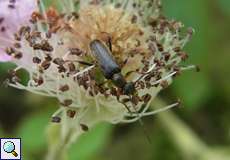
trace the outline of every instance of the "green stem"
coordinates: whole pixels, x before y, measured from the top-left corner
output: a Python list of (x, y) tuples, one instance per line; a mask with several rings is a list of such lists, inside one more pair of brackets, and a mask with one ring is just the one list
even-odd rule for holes
[[(66, 138), (63, 138), (61, 132), (61, 128), (60, 126), (56, 126), (50, 125), (48, 129), (48, 140), (49, 144), (48, 147), (48, 152), (46, 158), (46, 160), (67, 160), (67, 143), (68, 143)], [(69, 132), (68, 130), (67, 132)]]
[(81, 132), (76, 132), (76, 130), (74, 130), (74, 122), (65, 115), (67, 114), (63, 114), (61, 124), (52, 124), (48, 126), (47, 134), (49, 145), (49, 147), (47, 155), (46, 160), (68, 160), (68, 150), (74, 140), (75, 142), (79, 136), (80, 136)]

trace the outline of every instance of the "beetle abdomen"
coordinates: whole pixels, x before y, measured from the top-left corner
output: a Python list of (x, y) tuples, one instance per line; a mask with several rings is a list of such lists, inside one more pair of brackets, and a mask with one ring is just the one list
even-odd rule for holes
[(120, 67), (119, 66), (115, 61), (112, 56), (110, 51), (109, 50), (101, 41), (97, 40), (93, 40), (90, 44), (90, 48), (92, 53), (95, 57), (101, 68), (104, 75), (107, 79), (111, 79), (114, 74), (116, 73), (120, 73), (121, 71)]

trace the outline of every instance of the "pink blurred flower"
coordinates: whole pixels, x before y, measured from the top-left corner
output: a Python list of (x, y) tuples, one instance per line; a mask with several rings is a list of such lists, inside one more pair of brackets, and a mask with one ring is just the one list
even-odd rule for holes
[(18, 30), (20, 26), (25, 24), (29, 22), (30, 15), (31, 15), (34, 10), (36, 10), (37, 6), (37, 1), (35, 0), (0, 0), (0, 48), (0, 61), (8, 61), (12, 58), (6, 54), (4, 50), (8, 46), (12, 45), (13, 41), (13, 34)]

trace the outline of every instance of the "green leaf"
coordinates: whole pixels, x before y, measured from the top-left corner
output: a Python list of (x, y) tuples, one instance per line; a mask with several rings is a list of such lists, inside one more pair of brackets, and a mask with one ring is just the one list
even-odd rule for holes
[(80, 137), (77, 142), (73, 145), (71, 147), (68, 156), (69, 154), (69, 160), (86, 160), (93, 156), (97, 153), (102, 150), (106, 143), (112, 130), (112, 126), (107, 124), (100, 124), (95, 127)]
[(177, 96), (181, 99), (184, 106), (187, 107), (193, 108), (193, 109), (201, 107), (205, 102), (211, 95), (212, 91), (211, 90), (211, 85), (207, 79), (208, 79), (204, 74), (200, 73), (190, 72), (189, 72), (182, 74), (182, 75), (174, 80), (175, 83), (172, 84), (174, 90)]
[(43, 145), (44, 147), (46, 143), (45, 139), (46, 140), (45, 134), (44, 132), (46, 128), (49, 121), (50, 121), (50, 117), (52, 113), (53, 112), (49, 110), (45, 110), (42, 112), (36, 113), (24, 119), (24, 121), (19, 129), (17, 136), (20, 137), (21, 137), (22, 141), (23, 150), (26, 152), (34, 151), (38, 150), (42, 148)]
[(0, 62), (0, 72), (1, 76), (3, 73), (7, 73), (8, 70), (16, 67), (15, 66), (13, 63), (5, 62)]
[(224, 13), (230, 16), (230, 6), (229, 8), (230, 4), (230, 1), (228, 0), (218, 0), (217, 3), (219, 3), (219, 6)]

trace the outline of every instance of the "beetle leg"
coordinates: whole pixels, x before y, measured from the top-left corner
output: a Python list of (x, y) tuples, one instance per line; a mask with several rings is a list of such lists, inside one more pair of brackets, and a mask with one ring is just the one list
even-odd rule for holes
[(88, 62), (77, 60), (75, 61), (78, 62), (80, 64), (89, 66), (93, 66), (94, 64)]
[(112, 52), (112, 40), (110, 36), (108, 38), (107, 44), (111, 52)]
[(127, 72), (124, 76), (126, 78), (127, 78), (133, 73), (137, 71), (131, 71)]
[(106, 44), (109, 48), (112, 53), (112, 38), (109, 33), (105, 32), (101, 32), (102, 36), (102, 39), (105, 43), (106, 41)]
[(99, 84), (99, 86), (101, 86), (109, 82), (110, 81), (106, 80), (105, 81)]
[(88, 66), (91, 66), (96, 65), (92, 63), (79, 60), (65, 60), (65, 62), (76, 62), (80, 64)]
[(120, 101), (119, 97), (117, 97), (117, 101), (125, 106), (125, 107), (130, 114), (132, 114), (133, 113), (128, 106), (124, 103)]

